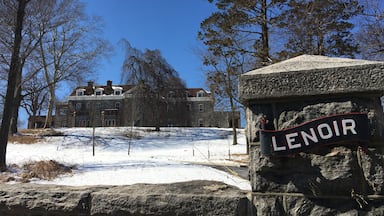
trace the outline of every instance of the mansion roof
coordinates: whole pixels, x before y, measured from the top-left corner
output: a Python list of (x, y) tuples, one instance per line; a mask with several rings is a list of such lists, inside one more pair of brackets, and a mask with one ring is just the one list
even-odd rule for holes
[[(74, 97), (75, 96), (89, 96), (94, 95), (96, 91), (101, 91), (103, 96), (104, 95), (109, 96), (116, 95), (116, 91), (119, 91), (119, 95), (123, 95), (124, 93), (129, 94), (134, 90), (136, 86), (134, 85), (112, 85), (112, 81), (108, 80), (106, 85), (96, 85), (91, 81), (89, 81), (87, 86), (79, 86), (73, 90), (70, 96)], [(211, 93), (202, 88), (185, 88), (186, 96), (190, 98), (193, 97), (211, 97)], [(78, 94), (79, 90), (81, 93), (81, 95)]]

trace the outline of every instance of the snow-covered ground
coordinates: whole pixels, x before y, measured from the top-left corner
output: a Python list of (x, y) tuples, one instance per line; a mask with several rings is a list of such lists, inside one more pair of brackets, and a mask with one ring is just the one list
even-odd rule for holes
[[(153, 132), (146, 128), (138, 128), (123, 127), (119, 128), (95, 128), (95, 155), (93, 156), (92, 128), (77, 128), (55, 129), (62, 132), (65, 136), (58, 136), (46, 137), (37, 144), (8, 144), (7, 153), (7, 163), (21, 165), (27, 162), (43, 160), (54, 160), (67, 165), (76, 165), (77, 169), (71, 174), (62, 176), (51, 181), (41, 180), (34, 180), (34, 183), (69, 185), (77, 186), (82, 185), (129, 185), (137, 183), (169, 183), (196, 180), (210, 180), (224, 182), (244, 190), (251, 190), (249, 181), (203, 164), (234, 166), (239, 165), (237, 161), (240, 153), (244, 157), (246, 150), (244, 130), (239, 130), (238, 145), (232, 145), (231, 129), (205, 128), (162, 128), (161, 132)], [(133, 134), (136, 138), (129, 138), (127, 134)]]

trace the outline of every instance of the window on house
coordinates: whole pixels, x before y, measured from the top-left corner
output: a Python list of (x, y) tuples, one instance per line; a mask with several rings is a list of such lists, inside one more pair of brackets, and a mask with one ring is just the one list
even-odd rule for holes
[(105, 126), (110, 127), (116, 126), (115, 125), (115, 119), (108, 119), (106, 120), (105, 121)]
[(100, 90), (96, 90), (95, 93), (97, 95), (101, 95), (102, 93), (102, 91)]
[(168, 93), (167, 97), (170, 98), (171, 98), (175, 97), (175, 93), (172, 91), (168, 92)]
[(80, 110), (82, 106), (82, 104), (80, 103), (76, 103), (76, 110)]
[(101, 103), (97, 103), (96, 106), (97, 109), (101, 109)]
[(91, 103), (89, 102), (87, 102), (86, 107), (88, 110), (91, 109)]
[(83, 96), (84, 94), (84, 92), (82, 91), (77, 91), (77, 96)]
[(61, 117), (62, 116), (65, 116), (67, 113), (67, 109), (60, 109), (59, 113)]
[(115, 109), (120, 109), (120, 102), (116, 102), (115, 105)]
[(199, 107), (199, 112), (204, 112), (204, 104), (200, 104), (198, 105)]
[(192, 105), (191, 104), (187, 104), (187, 111), (192, 111)]
[(201, 91), (197, 93), (197, 97), (204, 97), (204, 92)]
[(115, 95), (121, 95), (121, 91), (120, 90), (116, 90), (115, 93)]
[(199, 119), (198, 122), (199, 127), (203, 127), (204, 125), (204, 120), (203, 119)]

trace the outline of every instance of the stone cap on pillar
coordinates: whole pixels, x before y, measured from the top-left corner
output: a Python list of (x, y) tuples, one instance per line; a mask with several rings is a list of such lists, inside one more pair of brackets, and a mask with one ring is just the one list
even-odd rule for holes
[(305, 96), (325, 96), (350, 94), (375, 94), (382, 95), (384, 92), (384, 66), (383, 62), (341, 58), (328, 57), (316, 55), (302, 55), (297, 57), (255, 70), (250, 71), (240, 76), (239, 83), (239, 88), (240, 100), (244, 103), (250, 100), (277, 100), (285, 98), (299, 98)]

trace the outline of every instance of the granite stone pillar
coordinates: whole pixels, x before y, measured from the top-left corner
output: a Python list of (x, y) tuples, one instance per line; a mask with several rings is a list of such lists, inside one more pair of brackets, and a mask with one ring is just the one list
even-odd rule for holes
[[(384, 117), (380, 99), (384, 94), (384, 64), (380, 62), (309, 55), (303, 55), (282, 62), (248, 72), (239, 77), (239, 92), (241, 102), (246, 106), (247, 136), (251, 144), (249, 171), (253, 194), (253, 201), (258, 215), (325, 215), (352, 214), (359, 215), (384, 213), (384, 157), (382, 153), (384, 149)], [(336, 114), (355, 113), (355, 112), (367, 114), (369, 124), (369, 140), (368, 145), (361, 146), (358, 142), (322, 146), (314, 150), (302, 152), (283, 157), (261, 155), (260, 148), (259, 135), (260, 129), (279, 130), (291, 128), (316, 119)]]

